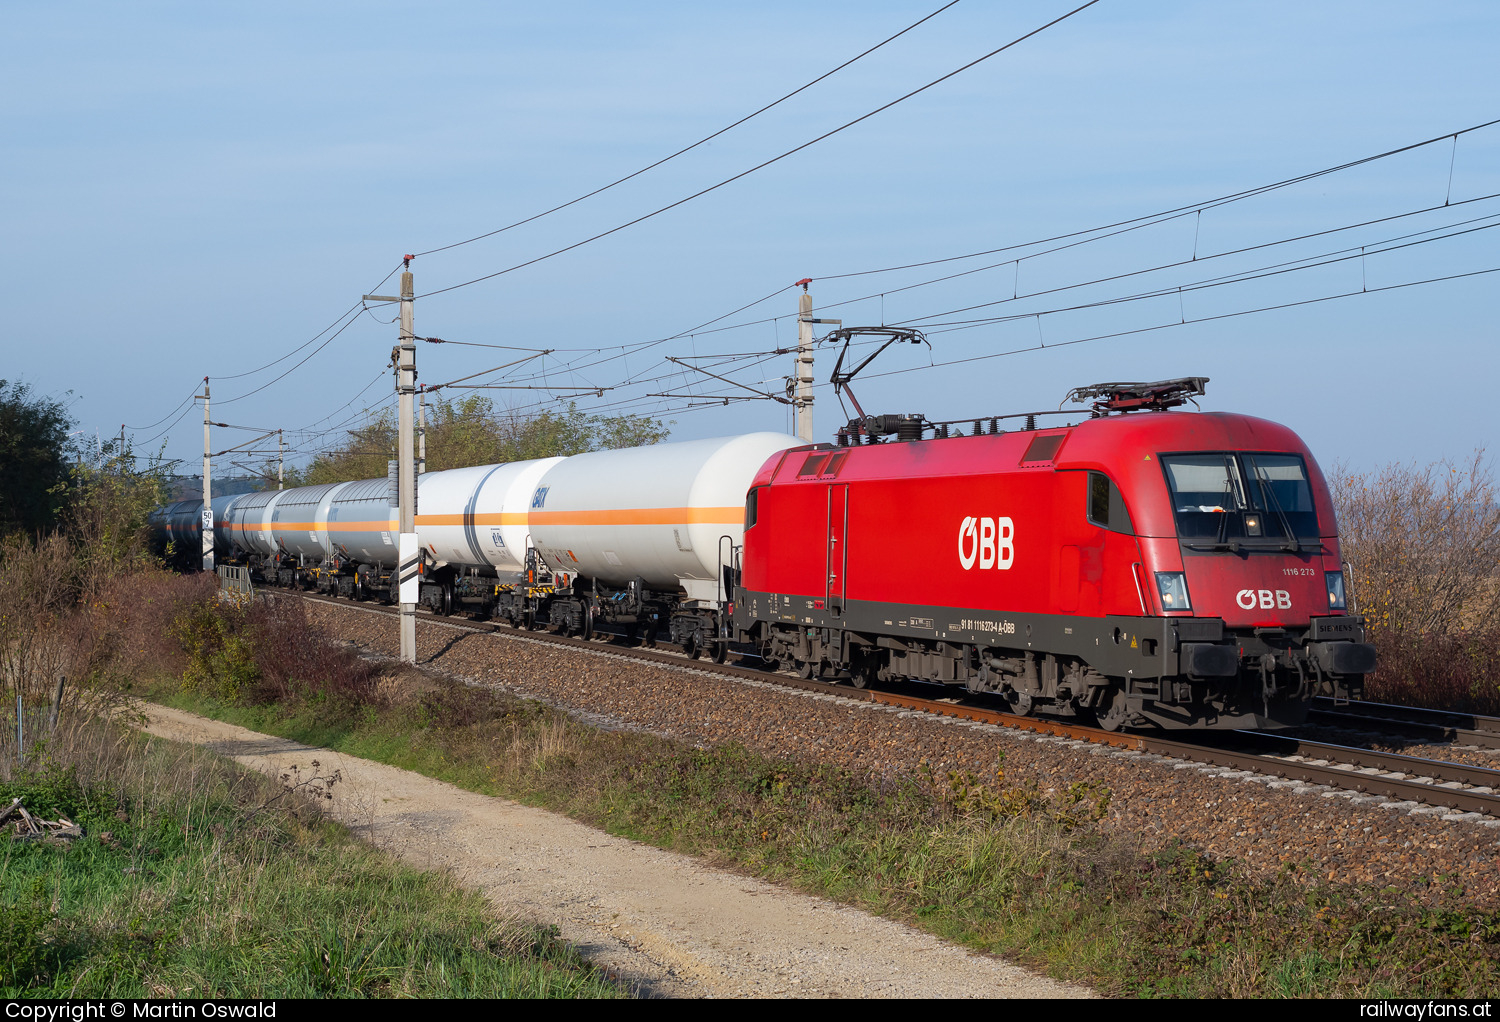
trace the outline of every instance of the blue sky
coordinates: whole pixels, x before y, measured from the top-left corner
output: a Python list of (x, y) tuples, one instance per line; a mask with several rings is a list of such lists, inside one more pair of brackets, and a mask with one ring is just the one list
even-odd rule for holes
[[(1500, 125), (1255, 198), (1046, 255), (1036, 248), (922, 269), (834, 280), (817, 278), (998, 248), (1173, 209), (1443, 135), (1500, 116), (1500, 6), (1483, 3), (1103, 3), (848, 131), (684, 206), (555, 259), (417, 302), (418, 334), (554, 351), (523, 382), (557, 389), (488, 393), (523, 408), (557, 406), (567, 387), (615, 387), (579, 407), (661, 415), (682, 439), (789, 425), (786, 408), (771, 401), (710, 405), (695, 399), (731, 392), (713, 381), (671, 377), (663, 357), (766, 352), (795, 339), (793, 291), (716, 323), (742, 329), (673, 337), (809, 276), (818, 306), (886, 293), (828, 311), (848, 323), (908, 322), (928, 328), (933, 349), (893, 348), (870, 371), (915, 370), (871, 379), (858, 392), (865, 408), (949, 418), (1056, 407), (1069, 387), (1104, 380), (1211, 376), (1206, 408), (1259, 414), (1297, 428), (1325, 466), (1462, 456), (1500, 440), (1486, 395), (1495, 378), (1499, 273), (1381, 291), (1411, 281), (1500, 267), (1500, 199), (1470, 201), (1500, 191)], [(273, 381), (312, 349), (261, 373), (234, 378), (292, 350), (339, 317), (409, 252), (423, 252), (527, 217), (632, 171), (737, 119), (941, 6), (929, 3), (275, 5), (6, 5), (0, 235), (7, 240), (10, 332), (3, 376), (68, 399), (82, 427), (108, 435), (131, 423), (138, 445), (190, 460), (201, 454), (201, 412), (173, 410), (210, 374), (218, 421), (316, 433), (389, 400), (390, 315), (363, 315), (290, 376)], [(966, 1), (778, 108), (645, 176), (525, 227), (413, 262), (419, 295), (501, 270), (635, 218), (802, 143), (971, 60), (1069, 9), (1068, 3)], [(447, 381), (516, 357), (503, 351), (423, 345), (417, 354), (423, 382)], [(1427, 238), (1458, 229), (1468, 234), (1231, 285), (1194, 288), (1212, 277)], [(722, 364), (745, 384), (779, 393), (791, 359)], [(1229, 257), (1220, 253), (1420, 210), (1422, 214)], [(820, 438), (843, 421), (826, 387), (817, 401)], [(1377, 292), (1239, 317), (1229, 314), (1361, 290)], [(897, 289), (1013, 258), (1031, 257), (936, 284)], [(1078, 309), (1157, 288), (1161, 297)], [(998, 316), (1013, 318), (948, 330), (936, 324)], [(1059, 347), (1067, 341), (1134, 330), (1146, 332)], [(303, 453), (331, 438), (298, 434)]]

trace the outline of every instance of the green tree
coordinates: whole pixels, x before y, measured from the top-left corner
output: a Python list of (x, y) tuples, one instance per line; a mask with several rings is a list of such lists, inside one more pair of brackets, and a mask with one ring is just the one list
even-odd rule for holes
[(56, 526), (66, 501), (66, 484), (69, 478), (69, 430), (74, 422), (64, 405), (55, 399), (33, 396), (27, 384), (0, 380), (0, 534), (16, 531), (33, 532), (44, 531)]
[(117, 575), (155, 563), (149, 551), (148, 514), (168, 500), (167, 476), (157, 456), (140, 467), (129, 443), (114, 439), (102, 443), (92, 438), (80, 446), (71, 481), (64, 486), (67, 500), (61, 519), (72, 542), (78, 573), (78, 586), (85, 596)]
[[(667, 439), (670, 424), (649, 417), (630, 415), (610, 416), (588, 415), (571, 403), (565, 413), (548, 411), (527, 418), (510, 411), (497, 410), (491, 398), (471, 394), (457, 400), (440, 399), (427, 405), (427, 467), (430, 471), (583, 453), (590, 451), (655, 444)], [(335, 450), (316, 458), (299, 477), (303, 483), (318, 484), (384, 476), (397, 448), (395, 412), (387, 408), (348, 433), (350, 439)]]

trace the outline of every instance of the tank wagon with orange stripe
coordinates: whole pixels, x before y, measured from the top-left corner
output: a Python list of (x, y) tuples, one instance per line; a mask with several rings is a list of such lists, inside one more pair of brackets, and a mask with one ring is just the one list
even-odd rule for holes
[[(776, 432), (755, 434), (426, 473), (418, 479), (415, 525), (424, 558), (419, 600), (441, 614), (461, 610), (526, 626), (546, 621), (564, 632), (590, 633), (601, 624), (652, 639), (661, 631), (695, 650), (725, 645), (726, 571), (743, 542), (744, 496), (754, 475), (769, 456), (799, 442)], [(397, 547), (396, 478), (376, 479), (215, 498), (216, 552), (220, 562), (247, 564), (260, 582), (362, 598), (392, 599)], [(155, 518), (160, 543), (172, 542), (187, 565), (199, 551), (201, 501), (184, 501), (160, 509)]]

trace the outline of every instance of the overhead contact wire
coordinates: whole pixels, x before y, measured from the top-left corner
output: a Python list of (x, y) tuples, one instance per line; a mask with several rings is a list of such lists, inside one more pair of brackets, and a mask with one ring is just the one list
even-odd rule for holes
[(564, 247), (493, 273), (425, 293), (419, 297), (426, 298), (452, 291), (511, 273), (573, 250), (621, 231), (690, 202), (823, 141), (891, 108), (1015, 46), (1093, 6), (1102, 0), (1087, 0), (1087, 2), (990, 52), (830, 131), (717, 183), (620, 225)]
[(911, 31), (957, 4), (960, 0), (952, 0), (941, 7), (896, 33), (825, 73), (738, 120), (691, 144), (636, 171), (562, 204), (505, 226), (458, 242), (417, 253), (416, 256), (425, 256), (459, 247), (497, 235), (540, 219), (590, 198), (652, 170), (711, 141), (805, 91)]

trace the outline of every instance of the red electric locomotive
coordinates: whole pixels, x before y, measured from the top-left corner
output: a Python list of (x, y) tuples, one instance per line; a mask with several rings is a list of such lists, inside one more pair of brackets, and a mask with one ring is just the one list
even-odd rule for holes
[(1106, 727), (1259, 728), (1300, 724), (1313, 694), (1356, 697), (1375, 660), (1360, 619), (1348, 611), (1333, 508), (1322, 473), (1302, 441), (1284, 426), (1245, 415), (1168, 410), (1203, 390), (1202, 378), (1153, 384), (1108, 384), (1074, 393), (1098, 398), (1092, 417), (1076, 425), (1001, 432), (995, 420), (975, 422), (970, 436), (953, 436), (916, 416), (862, 416), (840, 433), (840, 444), (797, 447), (764, 464), (747, 496), (746, 531), (731, 626), (769, 661), (793, 664), (803, 673), (847, 671), (855, 685), (906, 678), (997, 694), (1019, 713), (1092, 714)]

